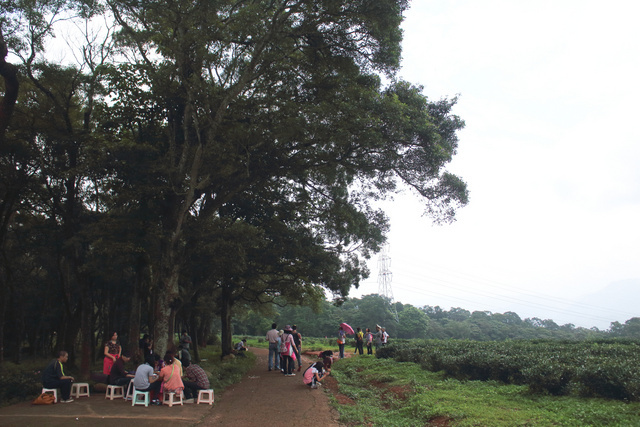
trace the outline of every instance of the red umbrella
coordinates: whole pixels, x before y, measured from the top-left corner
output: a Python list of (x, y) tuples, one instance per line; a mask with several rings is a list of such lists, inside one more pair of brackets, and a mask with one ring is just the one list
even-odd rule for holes
[(340, 325), (340, 329), (344, 330), (346, 334), (354, 334), (354, 332), (353, 328), (349, 325), (345, 323), (341, 323)]

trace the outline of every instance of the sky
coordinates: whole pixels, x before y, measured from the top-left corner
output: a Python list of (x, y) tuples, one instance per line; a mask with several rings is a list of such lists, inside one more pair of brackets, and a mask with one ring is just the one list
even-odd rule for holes
[[(640, 130), (638, 123), (640, 88), (640, 29), (635, 18), (640, 15), (640, 3), (629, 1), (592, 1), (414, 0), (405, 15), (401, 79), (424, 86), (424, 92), (431, 100), (460, 96), (454, 112), (467, 122), (460, 134), (458, 152), (447, 169), (467, 181), (470, 197), (469, 205), (459, 210), (455, 224), (438, 226), (425, 216), (418, 197), (406, 192), (383, 206), (391, 220), (387, 252), (393, 300), (420, 307), (426, 305), (501, 313), (512, 310), (523, 318), (534, 317), (607, 330), (611, 322), (640, 317), (640, 307), (627, 295), (612, 295), (616, 283), (640, 291)], [(371, 276), (350, 293), (354, 297), (379, 292), (380, 255), (370, 259)]]

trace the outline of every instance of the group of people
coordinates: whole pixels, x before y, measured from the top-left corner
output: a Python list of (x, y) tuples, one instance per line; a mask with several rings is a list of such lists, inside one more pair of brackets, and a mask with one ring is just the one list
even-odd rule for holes
[[(295, 367), (297, 363), (297, 372), (302, 370), (301, 350), (302, 336), (298, 331), (296, 325), (286, 325), (284, 329), (278, 330), (276, 323), (273, 323), (270, 330), (266, 334), (266, 338), (269, 344), (268, 365), (268, 371), (280, 371), (286, 376), (295, 376)], [(314, 389), (321, 385), (321, 381), (330, 373), (332, 357), (333, 353), (329, 350), (320, 354), (320, 356), (323, 360), (311, 364), (302, 374), (303, 383)]]
[(276, 323), (272, 323), (272, 327), (266, 334), (266, 338), (269, 343), (268, 370), (273, 370), (280, 371), (286, 376), (295, 376), (294, 370), (297, 361), (298, 371), (302, 369), (301, 352), (302, 335), (297, 331), (297, 325), (286, 325), (284, 329), (278, 330)]
[[(197, 395), (199, 390), (210, 388), (209, 380), (205, 371), (198, 365), (191, 362), (189, 347), (192, 342), (186, 331), (183, 331), (177, 351), (168, 350), (162, 359), (152, 349), (152, 342), (146, 334), (139, 343), (143, 361), (135, 371), (127, 371), (126, 365), (131, 359), (131, 355), (123, 351), (118, 339), (118, 335), (114, 332), (104, 346), (103, 374), (108, 375), (108, 384), (127, 387), (132, 380), (136, 390), (151, 392), (151, 401), (155, 404), (161, 404), (161, 398), (163, 391), (183, 393), (187, 403), (192, 402)], [(70, 397), (71, 388), (74, 378), (65, 374), (63, 365), (68, 359), (68, 352), (60, 351), (57, 358), (51, 362), (43, 372), (42, 380), (44, 388), (60, 389), (62, 403), (67, 403), (75, 401)]]
[[(362, 355), (364, 352), (364, 347), (366, 347), (368, 356), (373, 354), (373, 347), (375, 346), (376, 352), (382, 346), (386, 345), (388, 341), (389, 335), (384, 327), (376, 324), (376, 332), (372, 333), (369, 327), (364, 332), (358, 327), (355, 333), (355, 353)], [(339, 349), (339, 357), (344, 359), (344, 351), (347, 340), (346, 336), (348, 331), (346, 331), (344, 326), (340, 325), (339, 327), (337, 341)]]

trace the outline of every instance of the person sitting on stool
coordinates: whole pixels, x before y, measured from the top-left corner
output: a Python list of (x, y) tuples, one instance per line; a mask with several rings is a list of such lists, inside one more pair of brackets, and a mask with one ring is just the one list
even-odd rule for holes
[(69, 403), (75, 401), (70, 397), (72, 384), (75, 379), (71, 376), (64, 375), (63, 363), (68, 362), (68, 354), (65, 350), (58, 353), (58, 358), (52, 361), (45, 369), (42, 376), (43, 387), (49, 389), (60, 389), (61, 395), (61, 403)]

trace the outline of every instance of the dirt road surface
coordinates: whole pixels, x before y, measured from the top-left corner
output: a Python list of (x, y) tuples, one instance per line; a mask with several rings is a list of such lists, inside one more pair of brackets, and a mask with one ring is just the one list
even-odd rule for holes
[[(172, 427), (249, 426), (276, 425), (284, 423), (309, 427), (324, 427), (339, 426), (336, 413), (329, 406), (328, 397), (322, 389), (312, 390), (302, 383), (302, 371), (293, 377), (286, 377), (277, 371), (268, 372), (267, 365), (268, 349), (250, 348), (257, 357), (256, 365), (240, 383), (231, 386), (218, 396), (213, 405), (186, 404), (182, 406), (138, 406), (132, 407), (131, 403), (121, 399), (112, 401), (104, 398), (104, 393), (93, 393), (91, 397), (79, 397), (73, 403), (35, 406), (27, 402), (0, 409), (0, 427), (25, 427), (36, 426), (57, 427), (82, 426), (155, 427), (169, 423)], [(316, 359), (303, 356), (303, 369)]]

